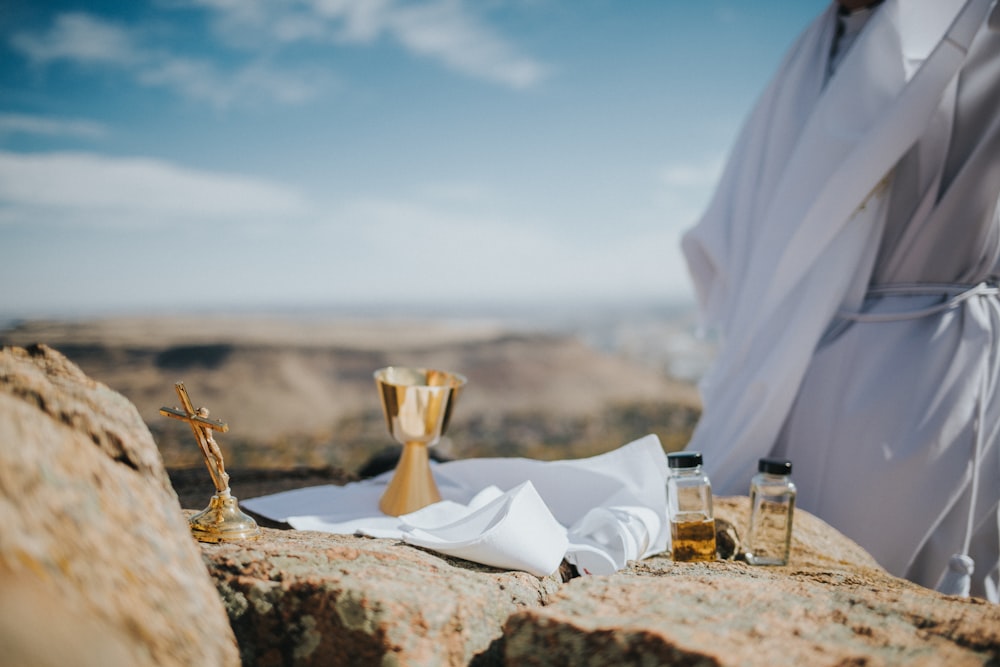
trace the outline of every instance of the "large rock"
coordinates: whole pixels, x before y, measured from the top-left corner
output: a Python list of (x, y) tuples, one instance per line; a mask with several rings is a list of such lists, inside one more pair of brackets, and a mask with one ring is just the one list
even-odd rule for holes
[[(800, 510), (797, 514), (791, 563), (782, 567), (754, 567), (738, 562), (684, 564), (657, 557), (610, 577), (591, 577), (572, 580), (546, 606), (523, 610), (511, 617), (505, 627), (505, 661), (510, 666), (589, 665), (821, 666), (850, 665), (924, 665), (928, 667), (995, 664), (1000, 657), (1000, 607), (978, 600), (946, 597), (888, 574), (857, 546), (816, 518)], [(740, 526), (748, 513), (748, 498), (732, 498), (719, 501), (718, 514)]]
[(502, 628), (508, 617), (521, 609), (540, 606), (562, 586), (558, 577), (539, 578), (522, 572), (506, 572), (418, 549), (395, 540), (264, 529), (262, 539), (242, 544), (202, 545), (203, 553), (228, 608), (245, 666), (306, 665), (378, 665), (437, 666), (501, 664)]
[(573, 580), (548, 606), (514, 614), (506, 626), (506, 665), (701, 665), (780, 666), (897, 665), (930, 667), (995, 664), (1000, 654), (1000, 611), (990, 603), (943, 598), (916, 586), (855, 577), (848, 574), (748, 572), (732, 564), (695, 565), (659, 578), (624, 575)]
[(164, 469), (156, 445), (134, 406), (119, 394), (90, 379), (59, 353), (44, 346), (0, 348), (0, 588), (0, 641), (7, 664), (182, 665), (238, 665), (238, 652), (224, 607), (206, 571)]
[[(410, 547), (398, 541), (267, 529), (261, 541), (201, 547), (227, 605), (245, 665), (803, 665), (982, 665), (1000, 657), (1000, 607), (975, 600), (946, 597), (887, 574), (863, 549), (811, 514), (797, 512), (792, 561), (786, 567), (753, 567), (738, 561), (682, 565), (662, 556), (650, 558), (612, 576), (576, 578), (562, 585), (554, 576), (540, 579), (518, 572), (504, 572)], [(717, 499), (717, 515), (741, 530), (750, 509), (747, 497)]]

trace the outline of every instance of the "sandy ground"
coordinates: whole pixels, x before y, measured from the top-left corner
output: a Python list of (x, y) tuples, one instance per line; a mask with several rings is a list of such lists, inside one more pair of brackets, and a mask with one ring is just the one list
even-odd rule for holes
[(198, 465), (200, 456), (183, 424), (161, 417), (159, 408), (179, 405), (173, 384), (184, 382), (196, 406), (208, 406), (213, 417), (226, 421), (231, 430), (218, 438), (228, 458), (244, 466), (341, 466), (354, 471), (377, 449), (391, 443), (383, 421), (372, 373), (384, 365), (408, 365), (458, 371), (468, 377), (447, 435), (440, 446), (449, 456), (524, 455), (551, 459), (606, 450), (653, 431), (674, 446), (685, 439), (697, 416), (698, 398), (693, 384), (671, 379), (659, 370), (598, 350), (573, 335), (515, 330), (488, 319), (443, 320), (368, 318), (193, 317), (189, 316), (52, 322), (30, 321), (0, 332), (0, 343), (19, 345), (45, 343), (64, 353), (90, 376), (129, 397), (153, 432), (169, 466)]

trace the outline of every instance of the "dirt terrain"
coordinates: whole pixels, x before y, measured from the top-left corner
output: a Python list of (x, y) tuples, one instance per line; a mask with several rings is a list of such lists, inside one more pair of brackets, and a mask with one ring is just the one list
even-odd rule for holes
[(470, 381), (460, 397), (448, 435), (435, 449), (443, 457), (516, 456), (551, 459), (590, 455), (611, 449), (650, 432), (658, 434), (668, 450), (684, 445), (701, 410), (693, 384), (669, 378), (662, 370), (596, 349), (577, 337), (565, 333), (513, 330), (487, 320), (436, 320), (369, 318), (164, 317), (22, 322), (0, 331), (0, 344), (46, 343), (64, 353), (88, 374), (131, 399), (149, 426), (170, 469), (201, 465), (201, 456), (185, 424), (160, 416), (159, 407), (179, 405), (173, 383), (183, 380), (196, 406), (208, 406), (212, 416), (228, 423), (231, 429), (217, 438), (229, 465), (260, 468), (336, 466), (352, 472), (390, 444), (371, 374), (386, 364), (431, 367), (464, 373)]

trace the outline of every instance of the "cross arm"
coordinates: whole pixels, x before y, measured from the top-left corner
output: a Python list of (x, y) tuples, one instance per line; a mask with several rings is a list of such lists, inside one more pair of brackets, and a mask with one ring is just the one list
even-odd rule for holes
[(193, 413), (188, 413), (182, 410), (174, 408), (161, 407), (159, 411), (161, 415), (170, 417), (215, 430), (223, 433), (228, 431), (228, 425), (224, 422), (218, 420), (206, 418)]

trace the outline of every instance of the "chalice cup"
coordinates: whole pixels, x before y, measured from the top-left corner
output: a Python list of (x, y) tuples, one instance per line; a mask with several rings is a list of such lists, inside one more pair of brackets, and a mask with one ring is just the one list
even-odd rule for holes
[(388, 430), (393, 438), (403, 445), (403, 450), (390, 482), (379, 503), (380, 510), (387, 515), (400, 516), (442, 500), (430, 468), (428, 448), (438, 442), (446, 430), (455, 404), (467, 379), (460, 374), (428, 369), (389, 366), (378, 370), (374, 373)]

